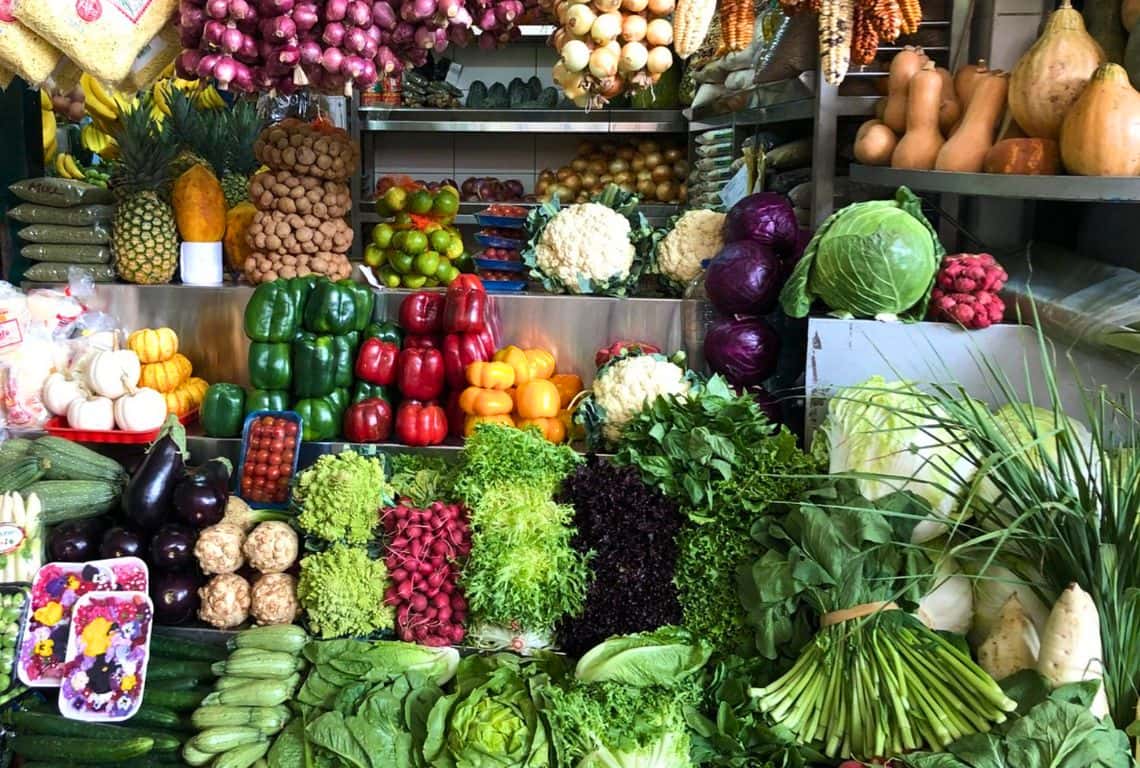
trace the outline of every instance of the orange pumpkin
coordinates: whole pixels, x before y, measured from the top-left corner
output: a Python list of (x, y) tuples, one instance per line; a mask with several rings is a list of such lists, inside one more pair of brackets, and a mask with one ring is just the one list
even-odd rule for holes
[(139, 386), (154, 389), (163, 393), (172, 391), (179, 387), (188, 379), (192, 369), (191, 363), (184, 355), (177, 353), (167, 361), (155, 363), (149, 363), (142, 366), (139, 382)]
[(147, 364), (164, 362), (171, 359), (178, 351), (178, 337), (172, 329), (165, 327), (155, 329), (142, 329), (129, 334), (127, 341), (128, 348), (137, 355), (141, 363)]

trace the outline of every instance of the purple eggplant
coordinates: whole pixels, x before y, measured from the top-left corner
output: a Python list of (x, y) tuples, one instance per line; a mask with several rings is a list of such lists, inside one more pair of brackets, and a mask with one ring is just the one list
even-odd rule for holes
[(219, 490), (224, 495), (228, 495), (233, 468), (232, 463), (226, 457), (216, 457), (193, 469), (188, 473), (193, 476), (203, 476), (211, 485)]
[(204, 581), (203, 577), (195, 571), (181, 573), (159, 573), (151, 576), (151, 595), (154, 606), (155, 619), (158, 624), (173, 625), (185, 623), (196, 615), (199, 605), (198, 589)]
[(226, 494), (215, 485), (206, 474), (192, 474), (182, 479), (176, 486), (173, 497), (173, 504), (176, 515), (180, 521), (195, 528), (200, 529), (220, 522), (224, 516), (226, 504)]
[(50, 555), (53, 560), (65, 562), (82, 562), (96, 558), (97, 551), (102, 529), (89, 520), (78, 520), (62, 523), (53, 529), (48, 538), (48, 547)]
[(159, 435), (132, 476), (122, 496), (122, 507), (126, 519), (143, 530), (156, 530), (167, 520), (176, 483), (184, 476), (185, 460), (187, 455), (185, 430), (176, 417), (170, 416)]
[(122, 527), (113, 527), (104, 533), (100, 542), (99, 555), (104, 558), (127, 557), (142, 557), (144, 548), (143, 543), (143, 537), (136, 532)]
[(196, 540), (196, 532), (188, 527), (177, 524), (168, 524), (163, 526), (152, 536), (150, 544), (150, 564), (157, 570), (170, 572), (183, 570), (194, 564), (194, 547)]

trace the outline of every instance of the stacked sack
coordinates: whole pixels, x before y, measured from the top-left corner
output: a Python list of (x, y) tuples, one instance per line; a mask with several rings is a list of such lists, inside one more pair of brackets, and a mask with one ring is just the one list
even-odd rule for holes
[(208, 388), (206, 380), (192, 376), (192, 363), (186, 356), (178, 352), (178, 337), (172, 329), (164, 327), (155, 329), (143, 329), (135, 331), (128, 336), (127, 347), (136, 354), (141, 364), (139, 385), (159, 392), (165, 400), (168, 413), (181, 418), (200, 406)]
[(322, 275), (335, 280), (348, 278), (352, 270), (347, 257), (353, 243), (353, 231), (344, 218), (351, 204), (351, 194), (346, 182), (359, 160), (359, 151), (346, 132), (321, 121), (309, 123), (296, 119), (288, 119), (264, 129), (255, 144), (255, 156), (271, 170), (253, 177), (249, 196), (258, 210), (246, 234), (251, 253), (244, 266), (247, 278), (254, 284), (286, 278)]
[(111, 282), (116, 275), (111, 265), (110, 236), (110, 223), (113, 212), (113, 198), (109, 190), (81, 181), (53, 178), (35, 178), (14, 183), (9, 188), (23, 203), (10, 211), (7, 216), (26, 225), (16, 233), (24, 243), (20, 255), (36, 263), (25, 272), (24, 277), (30, 281), (56, 283), (68, 282), (71, 268), (81, 268), (97, 282)]

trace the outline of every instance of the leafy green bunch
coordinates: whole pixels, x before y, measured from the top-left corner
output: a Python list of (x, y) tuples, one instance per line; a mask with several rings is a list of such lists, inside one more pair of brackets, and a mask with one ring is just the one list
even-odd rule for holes
[(455, 474), (453, 490), (457, 496), (469, 506), (478, 505), (485, 490), (499, 483), (532, 488), (549, 496), (553, 495), (561, 481), (583, 459), (567, 445), (557, 445), (546, 440), (534, 430), (523, 430), (491, 424), (480, 424), (466, 440)]

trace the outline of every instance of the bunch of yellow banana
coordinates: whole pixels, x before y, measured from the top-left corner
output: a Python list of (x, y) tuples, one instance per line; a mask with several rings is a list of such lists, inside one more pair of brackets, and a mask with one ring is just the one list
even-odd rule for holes
[(120, 92), (112, 88), (106, 87), (86, 72), (80, 78), (80, 85), (85, 95), (85, 103), (87, 111), (97, 126), (106, 134), (114, 134), (119, 124), (119, 113), (137, 102), (137, 96)]
[(216, 88), (213, 85), (206, 84), (197, 92), (195, 100), (196, 105), (203, 109), (216, 110), (226, 109), (227, 105)]
[(80, 141), (84, 148), (103, 157), (113, 159), (118, 156), (118, 146), (116, 140), (111, 136), (105, 133), (93, 123), (89, 123), (80, 130)]
[(46, 91), (40, 90), (42, 142), (45, 163), (50, 163), (57, 150), (57, 140), (56, 136), (57, 122), (50, 96)]
[(76, 161), (74, 157), (68, 153), (60, 152), (55, 157), (53, 165), (56, 172), (61, 178), (79, 180), (87, 180), (83, 170)]

